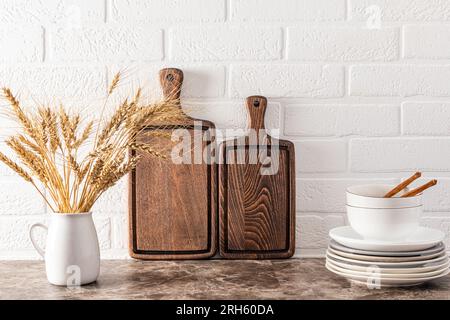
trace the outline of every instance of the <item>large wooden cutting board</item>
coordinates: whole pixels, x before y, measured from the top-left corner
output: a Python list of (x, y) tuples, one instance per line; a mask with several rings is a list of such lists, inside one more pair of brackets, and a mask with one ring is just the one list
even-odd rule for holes
[[(293, 142), (278, 140), (266, 135), (264, 127), (264, 117), (267, 104), (266, 98), (261, 96), (250, 96), (246, 101), (249, 118), (249, 129), (259, 130), (258, 139), (243, 138), (222, 142), (221, 149), (219, 171), (219, 203), (220, 255), (226, 258), (237, 259), (287, 258), (293, 255), (295, 250), (295, 159)], [(267, 156), (259, 158), (267, 160), (254, 161), (255, 152)], [(271, 162), (266, 162), (269, 157), (273, 157)], [(238, 151), (242, 161), (238, 161)], [(278, 166), (273, 160), (278, 158)], [(272, 165), (273, 170), (266, 170)], [(275, 149), (278, 143), (279, 149)]]
[[(129, 186), (129, 225), (130, 235), (129, 250), (131, 257), (142, 259), (198, 259), (211, 257), (215, 254), (217, 246), (217, 230), (216, 223), (217, 201), (217, 170), (215, 165), (204, 162), (197, 164), (175, 164), (170, 159), (163, 160), (149, 157), (145, 157), (130, 175)], [(179, 99), (183, 77), (182, 70), (172, 68), (160, 70), (160, 80), (165, 97)], [(214, 123), (189, 117), (186, 123), (164, 123), (164, 130), (171, 132), (176, 129), (187, 129), (192, 138), (194, 138), (194, 121), (201, 124), (200, 128), (204, 133), (214, 129)], [(161, 126), (153, 126), (145, 130), (160, 130)], [(192, 153), (199, 146), (192, 146)], [(200, 142), (205, 147), (209, 142)]]

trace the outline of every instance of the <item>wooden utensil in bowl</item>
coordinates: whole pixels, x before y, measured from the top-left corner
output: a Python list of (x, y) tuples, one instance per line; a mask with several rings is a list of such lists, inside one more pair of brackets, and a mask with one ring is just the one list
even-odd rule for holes
[(385, 193), (387, 194), (383, 197), (388, 198), (392, 197), (397, 194), (404, 189), (414, 181), (422, 176), (420, 172), (416, 172), (416, 173), (396, 186), (387, 193)]
[[(421, 177), (421, 173), (420, 172), (416, 172), (416, 173), (393, 188), (388, 192), (385, 194), (384, 198), (388, 198), (392, 197), (397, 194), (408, 186), (414, 181), (420, 177)], [(427, 189), (437, 184), (437, 180), (433, 179), (425, 184), (416, 188), (412, 190), (410, 190), (404, 193), (401, 197), (412, 197), (417, 195)]]
[(433, 186), (437, 184), (437, 180), (435, 179), (433, 179), (425, 184), (414, 189), (409, 191), (402, 195), (402, 197), (411, 197), (416, 195)]

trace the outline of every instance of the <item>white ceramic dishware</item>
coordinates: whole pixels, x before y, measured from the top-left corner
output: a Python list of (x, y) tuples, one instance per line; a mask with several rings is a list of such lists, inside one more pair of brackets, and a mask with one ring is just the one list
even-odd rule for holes
[[(449, 268), (450, 264), (450, 260), (445, 260), (440, 262), (428, 263), (423, 266), (415, 267), (417, 266), (407, 267), (385, 267), (379, 266), (380, 272), (395, 274), (424, 273), (441, 269), (445, 268)], [(363, 266), (364, 265), (355, 264), (347, 262), (343, 262), (331, 259), (332, 258), (327, 258), (326, 261), (333, 264), (346, 269), (356, 271), (367, 271), (367, 265)]]
[(356, 249), (374, 251), (383, 251), (394, 252), (402, 251), (407, 252), (428, 249), (443, 241), (445, 235), (442, 231), (425, 227), (418, 227), (415, 232), (414, 232), (404, 239), (396, 241), (381, 241), (365, 239), (359, 234), (353, 230), (351, 226), (342, 226), (330, 230), (329, 234), (330, 238), (344, 246)]
[[(33, 225), (30, 229), (30, 239), (37, 252), (45, 259), (46, 270), (48, 281), (53, 284), (63, 286), (74, 286), (86, 284), (96, 281), (100, 270), (100, 256), (99, 245), (96, 231), (92, 217), (92, 213), (76, 213), (72, 214), (62, 213), (52, 213), (49, 226), (38, 223)], [(33, 235), (33, 230), (38, 227), (47, 230), (47, 238), (45, 251), (40, 248)]]
[(434, 253), (422, 255), (408, 256), (395, 257), (389, 256), (390, 257), (379, 256), (363, 255), (344, 252), (328, 247), (328, 251), (336, 255), (343, 257), (357, 260), (375, 262), (373, 263), (382, 262), (399, 262), (420, 261), (424, 261), (432, 259), (437, 257), (445, 253), (445, 249)]
[(390, 198), (384, 198), (385, 194), (392, 189), (396, 185), (378, 184), (366, 184), (364, 185), (356, 185), (347, 188), (346, 193), (347, 205), (365, 208), (403, 208), (414, 207), (422, 205), (422, 193), (412, 197), (401, 198), (401, 195), (408, 191), (408, 187), (395, 196)]
[(327, 250), (326, 254), (327, 258), (337, 261), (347, 262), (360, 265), (365, 266), (375, 265), (379, 267), (405, 267), (424, 266), (428, 263), (431, 263), (448, 261), (448, 257), (445, 253), (435, 258), (423, 261), (418, 261), (396, 262), (377, 262), (365, 261), (354, 259), (347, 258), (339, 256), (334, 254)]
[(384, 209), (374, 208), (364, 208), (349, 206), (347, 204), (347, 215), (350, 226), (359, 234), (366, 239), (385, 241), (393, 241), (402, 239), (408, 236), (418, 228), (419, 224), (419, 219), (422, 213), (422, 206), (419, 206), (407, 208), (396, 208)]
[[(447, 275), (450, 271), (450, 269), (446, 269), (446, 270), (439, 274), (433, 276), (429, 276), (409, 278), (389, 278), (379, 275), (378, 279), (380, 287), (397, 286), (409, 286), (418, 285), (428, 281), (440, 278)], [(367, 284), (369, 279), (374, 279), (372, 274), (370, 277), (366, 276), (357, 275), (350, 273), (341, 272), (328, 264), (326, 264), (326, 268), (330, 271), (336, 274), (344, 277), (350, 280), (356, 281), (362, 284)], [(370, 281), (371, 284), (375, 282)]]
[(419, 219), (423, 210), (421, 194), (411, 197), (401, 197), (402, 193), (408, 191), (407, 188), (394, 197), (386, 198), (383, 196), (394, 187), (394, 185), (378, 184), (367, 184), (363, 185), (357, 185), (348, 187), (346, 193), (347, 203), (347, 215), (350, 226), (358, 233), (366, 239), (385, 241), (399, 240), (406, 237), (415, 231), (419, 225)]
[(329, 246), (334, 249), (339, 251), (344, 252), (363, 255), (378, 256), (385, 256), (383, 257), (391, 256), (395, 257), (408, 256), (418, 256), (423, 255), (430, 254), (442, 251), (445, 247), (442, 241), (435, 246), (428, 249), (421, 250), (415, 251), (376, 251), (363, 250), (347, 247), (338, 243), (334, 240), (330, 240)]
[[(413, 283), (393, 284), (388, 284), (385, 282), (380, 285), (381, 290), (382, 289), (395, 288), (407, 288), (424, 284), (427, 281), (422, 281), (417, 283)], [(351, 279), (349, 279), (350, 282), (355, 285), (363, 286), (367, 286), (367, 281), (362, 281)]]
[(423, 209), (421, 194), (410, 197), (401, 197), (403, 193), (408, 192), (408, 188), (391, 197), (385, 199), (384, 195), (394, 188), (394, 185), (359, 185), (347, 188), (347, 218), (350, 226), (337, 227), (329, 231), (329, 235), (331, 239), (326, 255), (326, 268), (332, 272), (343, 277), (354, 283), (384, 287), (412, 286), (445, 276), (450, 272), (450, 261), (443, 240), (445, 235), (442, 231), (420, 226), (419, 222)]
[(387, 273), (380, 269), (367, 269), (364, 271), (359, 271), (349, 270), (338, 266), (334, 264), (330, 261), (325, 262), (330, 266), (339, 271), (343, 273), (355, 275), (365, 276), (370, 277), (374, 272), (378, 273), (381, 277), (386, 278), (410, 279), (418, 278), (431, 277), (436, 275), (441, 274), (447, 270), (448, 270), (448, 267), (443, 267), (434, 271), (425, 272), (421, 273), (404, 273), (400, 274), (396, 273)]

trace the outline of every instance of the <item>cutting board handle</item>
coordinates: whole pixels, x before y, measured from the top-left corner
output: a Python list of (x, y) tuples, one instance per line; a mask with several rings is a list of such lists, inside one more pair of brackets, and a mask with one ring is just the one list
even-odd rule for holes
[(264, 120), (267, 104), (267, 99), (263, 96), (249, 96), (246, 100), (247, 108), (249, 117), (248, 128), (258, 130), (264, 130), (265, 128), (264, 124)]
[(162, 87), (163, 93), (165, 99), (175, 100), (179, 100), (184, 76), (182, 70), (175, 68), (166, 68), (160, 70), (159, 74), (161, 87)]

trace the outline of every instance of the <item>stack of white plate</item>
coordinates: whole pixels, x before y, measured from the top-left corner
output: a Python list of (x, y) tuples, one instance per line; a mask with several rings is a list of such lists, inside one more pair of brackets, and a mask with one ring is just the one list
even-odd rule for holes
[(336, 274), (344, 277), (353, 282), (367, 285), (385, 287), (410, 286), (416, 285), (445, 276), (449, 273), (450, 262), (444, 245), (442, 241), (446, 235), (442, 232), (431, 228), (419, 227), (415, 233), (402, 241), (392, 242), (373, 241), (364, 239), (350, 227), (337, 227), (330, 231), (331, 241), (327, 250), (326, 263), (327, 269)]

